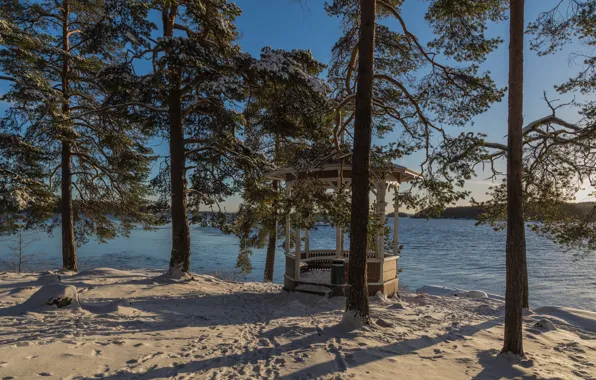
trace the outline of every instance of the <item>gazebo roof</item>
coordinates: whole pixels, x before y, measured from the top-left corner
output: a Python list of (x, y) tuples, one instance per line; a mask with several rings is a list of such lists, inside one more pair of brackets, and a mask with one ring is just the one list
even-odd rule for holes
[[(331, 185), (335, 187), (339, 184), (340, 178), (345, 182), (351, 182), (352, 176), (352, 163), (346, 160), (342, 163), (340, 159), (332, 159), (316, 166), (303, 169), (298, 169), (295, 167), (285, 167), (276, 169), (268, 173), (266, 178), (284, 181), (288, 183), (292, 182), (298, 179), (317, 179), (324, 183)], [(384, 173), (384, 178), (376, 178), (375, 168), (371, 168), (371, 180), (376, 181), (384, 180), (389, 185), (393, 184), (395, 185), (413, 180), (421, 177), (421, 174), (406, 167), (388, 162), (381, 171)]]

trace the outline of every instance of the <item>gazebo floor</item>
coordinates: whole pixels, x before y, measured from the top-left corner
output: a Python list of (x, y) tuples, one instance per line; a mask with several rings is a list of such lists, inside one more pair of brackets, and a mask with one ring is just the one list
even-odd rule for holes
[[(286, 254), (286, 271), (284, 281), (285, 289), (291, 291), (302, 291), (324, 295), (344, 295), (347, 288), (348, 268), (348, 261), (349, 251), (343, 251), (343, 257), (338, 257), (334, 251), (325, 250), (301, 252), (300, 269), (296, 277), (296, 258), (295, 253)], [(388, 297), (398, 292), (397, 263), (398, 256), (387, 254), (382, 260), (371, 255), (367, 261), (367, 278), (369, 295), (374, 295), (380, 292)], [(342, 258), (344, 262), (344, 284), (331, 284), (331, 265), (333, 261)], [(324, 289), (330, 289), (329, 293)]]

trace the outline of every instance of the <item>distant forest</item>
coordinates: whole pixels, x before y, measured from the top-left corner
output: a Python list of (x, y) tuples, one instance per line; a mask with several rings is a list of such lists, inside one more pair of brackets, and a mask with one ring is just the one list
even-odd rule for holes
[[(410, 217), (415, 218), (449, 219), (477, 219), (484, 211), (482, 208), (474, 206), (462, 206), (458, 207), (451, 207), (447, 208), (438, 216), (434, 216), (424, 211), (422, 211), (414, 215), (410, 215)], [(595, 202), (583, 202), (579, 203), (570, 203), (566, 205), (566, 207), (569, 213), (578, 217), (585, 217), (592, 209), (596, 204)]]

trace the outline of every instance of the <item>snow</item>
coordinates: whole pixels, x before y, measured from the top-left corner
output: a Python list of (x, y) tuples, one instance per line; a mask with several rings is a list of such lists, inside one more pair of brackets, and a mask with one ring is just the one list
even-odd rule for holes
[(572, 325), (589, 332), (596, 333), (596, 312), (563, 307), (556, 307), (548, 306), (546, 307), (542, 307), (534, 310), (536, 316), (548, 316), (557, 318), (570, 325)]
[(40, 285), (54, 284), (62, 282), (61, 281), (61, 276), (52, 272), (45, 272), (47, 273), (42, 273), (37, 280), (36, 283)]
[(114, 269), (110, 268), (106, 268), (100, 267), (101, 268), (96, 268), (82, 271), (77, 273), (74, 273), (72, 277), (81, 279), (82, 278), (86, 278), (107, 277), (112, 278), (135, 277), (139, 275), (132, 272)]
[(556, 330), (554, 323), (547, 319), (545, 319), (538, 321), (534, 326), (534, 327), (548, 331), (551, 331)]
[(461, 297), (476, 298), (488, 298), (488, 296), (486, 292), (480, 291), (467, 291), (463, 292), (459, 292), (455, 293), (455, 296)]
[(242, 83), (238, 77), (220, 76), (215, 80), (211, 81), (207, 81), (201, 84), (207, 91), (211, 91), (217, 93), (223, 93), (238, 92), (242, 91)]
[(352, 331), (363, 327), (363, 320), (359, 317), (357, 312), (350, 310), (346, 310), (343, 314), (342, 318), (339, 324), (341, 329), (342, 327), (346, 331)]
[(32, 200), (32, 197), (26, 189), (16, 187), (10, 192), (8, 202), (16, 207), (17, 211), (21, 211), (26, 210), (29, 204)]
[(326, 295), (328, 295), (332, 292), (330, 288), (323, 286), (314, 285), (308, 284), (302, 284), (296, 287), (297, 292), (298, 291), (311, 292), (318, 293), (322, 293)]
[(451, 296), (460, 297), (475, 298), (479, 299), (483, 298), (487, 298), (504, 301), (504, 297), (498, 295), (488, 294), (486, 292), (477, 290), (465, 290), (434, 285), (426, 285), (416, 290), (419, 293), (423, 293), (431, 295), (442, 296)]
[(310, 88), (314, 92), (322, 94), (327, 92), (329, 89), (328, 85), (321, 79), (315, 76), (308, 74), (301, 69), (299, 63), (294, 60), (291, 56), (294, 52), (276, 51), (271, 50), (262, 53), (260, 60), (256, 61), (252, 66), (254, 69), (285, 80), (289, 80), (293, 78), (297, 78), (305, 82)]
[(182, 281), (191, 280), (192, 276), (187, 272), (183, 271), (182, 264), (178, 264), (178, 265), (174, 267), (170, 267), (167, 272), (158, 277), (156, 280), (160, 281), (169, 280), (178, 281)]
[(326, 83), (322, 80), (318, 78), (311, 76), (306, 77), (307, 81), (307, 82), (313, 91), (319, 93), (325, 93), (328, 91), (328, 87)]
[(331, 271), (319, 270), (311, 270), (300, 274), (300, 280), (306, 282), (317, 284), (331, 284)]
[(43, 311), (44, 309), (67, 308), (80, 308), (80, 304), (78, 298), (77, 288), (71, 285), (57, 284), (48, 284), (43, 286), (23, 303), (0, 310), (0, 315), (17, 315), (30, 312)]
[[(573, 309), (551, 307), (538, 309), (524, 318), (524, 344), (527, 359), (500, 354), (503, 332), (503, 301), (492, 298), (453, 297), (459, 291), (426, 287), (438, 295), (402, 292), (399, 297), (370, 296), (371, 325), (365, 327), (355, 314), (344, 313), (346, 300), (342, 297), (329, 298), (303, 293), (285, 291), (277, 284), (227, 282), (212, 276), (192, 275), (192, 281), (163, 281), (162, 273), (148, 270), (120, 271), (104, 267), (75, 274), (59, 274), (61, 282), (44, 284), (58, 279), (56, 274), (0, 274), (0, 378), (30, 379), (45, 376), (56, 378), (155, 379), (159, 378), (198, 379), (214, 378), (263, 379), (274, 378), (317, 379), (497, 379), (530, 378), (592, 379), (596, 377), (596, 313)], [(60, 309), (52, 302), (65, 297), (74, 302)]]

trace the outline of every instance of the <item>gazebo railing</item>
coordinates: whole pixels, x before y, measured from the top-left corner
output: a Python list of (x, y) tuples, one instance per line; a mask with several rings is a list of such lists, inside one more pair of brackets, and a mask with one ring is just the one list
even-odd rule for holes
[[(312, 250), (308, 252), (300, 252), (301, 259), (300, 272), (315, 270), (331, 271), (332, 262), (338, 258), (336, 251), (329, 249), (325, 250)], [(376, 252), (372, 250), (367, 253), (367, 261), (372, 262), (382, 261), (376, 257)], [(341, 258), (347, 262), (350, 252), (349, 250), (343, 250)], [(295, 258), (295, 252), (291, 252), (288, 256)]]
[[(308, 252), (302, 251), (300, 254), (301, 261), (317, 258), (321, 258), (324, 257), (332, 259), (337, 258), (336, 250), (328, 249), (322, 250), (309, 250)], [(370, 249), (367, 254), (367, 259), (372, 259), (376, 258), (376, 252)], [(341, 257), (345, 258), (349, 258), (350, 252), (349, 250), (344, 250)], [(291, 252), (290, 254), (295, 256), (295, 252)]]
[[(325, 249), (323, 250), (310, 250), (307, 252), (301, 252), (301, 257), (302, 259), (306, 259), (320, 257), (337, 257), (336, 250), (329, 249)], [(344, 250), (341, 256), (345, 258), (349, 257), (349, 250)]]

